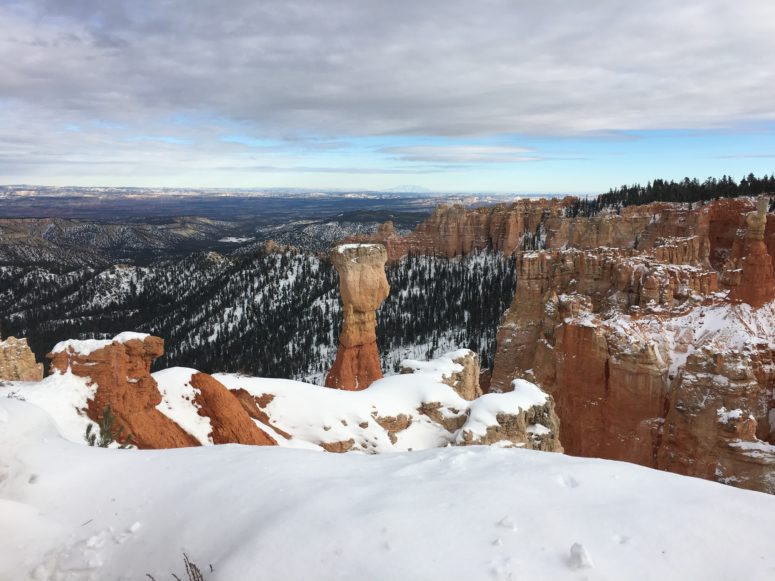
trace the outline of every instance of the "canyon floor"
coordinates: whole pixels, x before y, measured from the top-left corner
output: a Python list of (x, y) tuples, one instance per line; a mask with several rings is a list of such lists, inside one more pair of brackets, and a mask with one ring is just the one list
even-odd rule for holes
[(91, 448), (63, 440), (44, 411), (25, 402), (0, 399), (0, 492), (0, 529), (14, 532), (0, 545), (0, 578), (11, 580), (125, 580), (185, 578), (184, 553), (208, 581), (233, 581), (263, 579), (610, 579), (737, 579), (762, 580), (775, 578), (775, 556), (770, 547), (775, 528), (775, 497), (617, 462), (497, 447), (448, 448), (371, 456), (236, 445), (168, 450), (127, 450)]

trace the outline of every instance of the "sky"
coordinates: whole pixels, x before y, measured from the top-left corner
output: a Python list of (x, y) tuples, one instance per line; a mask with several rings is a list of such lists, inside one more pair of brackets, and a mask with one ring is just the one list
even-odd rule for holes
[(457, 0), (0, 0), (0, 184), (251, 188), (274, 187), (369, 190), (411, 187), (460, 192), (591, 193), (650, 179), (774, 173), (775, 163), (775, 3), (770, 0), (481, 0), (464, 2)]

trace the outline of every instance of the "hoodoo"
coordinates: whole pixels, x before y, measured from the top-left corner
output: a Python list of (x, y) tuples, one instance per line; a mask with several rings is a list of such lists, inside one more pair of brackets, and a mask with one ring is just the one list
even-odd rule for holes
[(746, 231), (742, 258), (741, 263), (742, 268), (739, 285), (733, 289), (730, 297), (749, 304), (756, 309), (771, 301), (775, 296), (775, 279), (772, 260), (765, 243), (765, 232), (767, 224), (767, 212), (769, 199), (765, 197), (758, 198), (756, 211), (748, 214), (746, 218)]
[(43, 376), (43, 364), (37, 363), (34, 355), (29, 347), (26, 339), (18, 339), (14, 337), (9, 337), (4, 340), (0, 339), (0, 381), (40, 381)]
[(343, 306), (343, 322), (336, 359), (325, 381), (327, 387), (349, 390), (364, 390), (374, 381), (382, 377), (381, 365), (376, 339), (376, 312), (390, 291), (385, 272), (385, 265), (388, 257), (386, 247), (380, 244), (344, 244), (335, 247), (331, 254), (331, 260), (340, 277), (340, 290)]

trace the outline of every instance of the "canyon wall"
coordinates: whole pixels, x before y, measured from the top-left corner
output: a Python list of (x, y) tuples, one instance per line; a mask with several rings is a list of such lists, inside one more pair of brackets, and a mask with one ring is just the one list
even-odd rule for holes
[(495, 392), (508, 391), (515, 377), (532, 381), (554, 396), (562, 430), (562, 444), (568, 454), (622, 460), (774, 493), (775, 429), (770, 419), (775, 381), (775, 283), (767, 233), (772, 218), (766, 214), (767, 200), (738, 199), (715, 202), (690, 211), (685, 205), (656, 204), (624, 210), (606, 224), (604, 218), (547, 219), (546, 250), (517, 253), (518, 275), (516, 294), (500, 325), (490, 389)]
[[(568, 197), (561, 199), (526, 199), (467, 210), (461, 205), (439, 205), (428, 219), (419, 225), (415, 231), (405, 236), (398, 235), (390, 222), (385, 223), (374, 234), (349, 237), (345, 242), (382, 244), (386, 247), (389, 261), (394, 262), (409, 253), (450, 257), (488, 249), (510, 254), (533, 249), (557, 249), (568, 248), (591, 249), (601, 247), (643, 250), (689, 243), (678, 239), (692, 239), (692, 248), (685, 247), (683, 263), (699, 263), (721, 269), (732, 252), (740, 229), (745, 227), (745, 215), (756, 208), (751, 198), (724, 199), (706, 203), (685, 204), (658, 202), (640, 206), (630, 206), (591, 217), (570, 216), (575, 198)], [(771, 255), (775, 245), (775, 215), (767, 218), (765, 243)]]
[(340, 277), (340, 292), (343, 305), (343, 321), (339, 339), (339, 345), (335, 361), (325, 380), (325, 386), (339, 389), (352, 390), (363, 390), (382, 375), (376, 332), (376, 311), (390, 292), (385, 272), (385, 265), (388, 257), (386, 247), (380, 244), (344, 244), (334, 248), (331, 254), (331, 260)]

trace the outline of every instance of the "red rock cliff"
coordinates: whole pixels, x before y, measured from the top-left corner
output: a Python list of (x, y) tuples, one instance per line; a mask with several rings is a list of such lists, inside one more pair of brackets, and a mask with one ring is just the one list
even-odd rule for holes
[[(775, 493), (775, 485), (769, 477), (775, 467), (775, 428), (769, 421), (775, 375), (773, 343), (775, 336), (775, 284), (772, 279), (772, 260), (764, 241), (768, 222), (763, 201), (758, 212), (748, 215), (745, 239), (737, 234), (745, 214), (730, 212), (753, 207), (751, 200), (726, 200), (695, 209), (660, 208), (657, 221), (639, 228), (639, 247), (555, 250), (519, 254), (516, 295), (499, 328), (491, 390), (506, 391), (516, 376), (535, 382), (554, 397), (562, 428), (562, 443), (567, 453), (627, 461)], [(722, 277), (711, 265), (731, 264), (740, 280), (725, 272)], [(639, 219), (640, 211), (631, 211), (623, 219)], [(594, 227), (596, 242), (602, 227)]]

